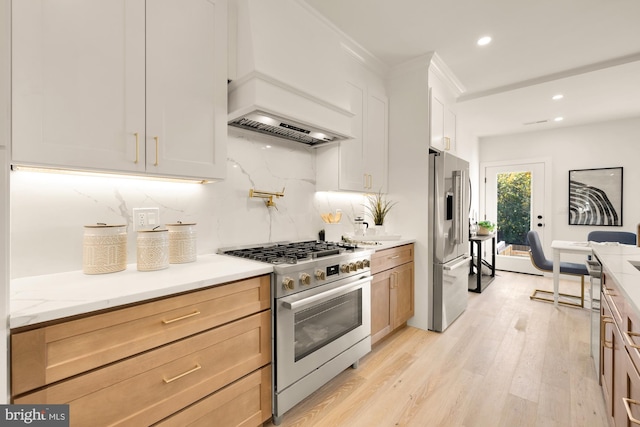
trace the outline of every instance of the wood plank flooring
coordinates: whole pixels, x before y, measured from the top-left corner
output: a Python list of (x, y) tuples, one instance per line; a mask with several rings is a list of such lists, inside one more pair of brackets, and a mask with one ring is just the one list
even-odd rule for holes
[[(381, 342), (361, 361), (358, 369), (348, 369), (284, 415), (280, 426), (367, 426), (439, 426), (485, 427), (558, 426), (594, 427), (608, 426), (603, 398), (590, 355), (590, 310), (561, 306), (557, 308), (552, 304), (528, 299), (534, 288), (552, 289), (551, 278), (498, 271), (496, 279), (482, 294), (469, 293), (469, 308), (443, 334), (406, 327)], [(561, 281), (561, 292), (577, 293), (579, 283)]]

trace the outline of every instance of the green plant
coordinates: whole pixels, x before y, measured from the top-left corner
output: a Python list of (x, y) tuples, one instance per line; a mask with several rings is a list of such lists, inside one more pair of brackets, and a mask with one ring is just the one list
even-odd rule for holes
[(478, 222), (478, 226), (481, 227), (486, 228), (487, 230), (491, 232), (494, 230), (495, 226), (495, 224), (490, 221), (485, 221), (487, 220)]
[(367, 196), (368, 200), (368, 205), (365, 205), (373, 220), (375, 225), (383, 225), (386, 216), (390, 210), (397, 202), (392, 202), (385, 200), (380, 190), (380, 192), (373, 194)]

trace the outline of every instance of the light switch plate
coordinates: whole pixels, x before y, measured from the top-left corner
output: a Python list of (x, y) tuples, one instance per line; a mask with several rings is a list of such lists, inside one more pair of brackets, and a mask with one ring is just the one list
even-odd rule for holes
[(159, 208), (133, 208), (133, 225), (134, 231), (152, 229), (160, 225)]

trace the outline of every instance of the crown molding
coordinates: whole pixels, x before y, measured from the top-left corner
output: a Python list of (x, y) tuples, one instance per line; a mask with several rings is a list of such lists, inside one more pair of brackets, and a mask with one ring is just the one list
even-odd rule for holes
[(428, 52), (397, 65), (391, 69), (389, 75), (389, 79), (393, 79), (404, 78), (408, 73), (419, 72), (424, 72), (426, 77), (428, 72), (434, 52)]
[(441, 79), (447, 86), (452, 92), (456, 98), (457, 98), (466, 92), (466, 88), (459, 80), (451, 70), (441, 58), (434, 52), (432, 56), (431, 61), (430, 71), (433, 71), (435, 75)]

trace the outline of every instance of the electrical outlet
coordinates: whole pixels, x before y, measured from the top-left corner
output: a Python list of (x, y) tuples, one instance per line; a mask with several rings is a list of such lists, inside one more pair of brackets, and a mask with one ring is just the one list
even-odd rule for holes
[(159, 208), (133, 208), (133, 223), (134, 231), (140, 230), (151, 229), (155, 227), (160, 225)]

